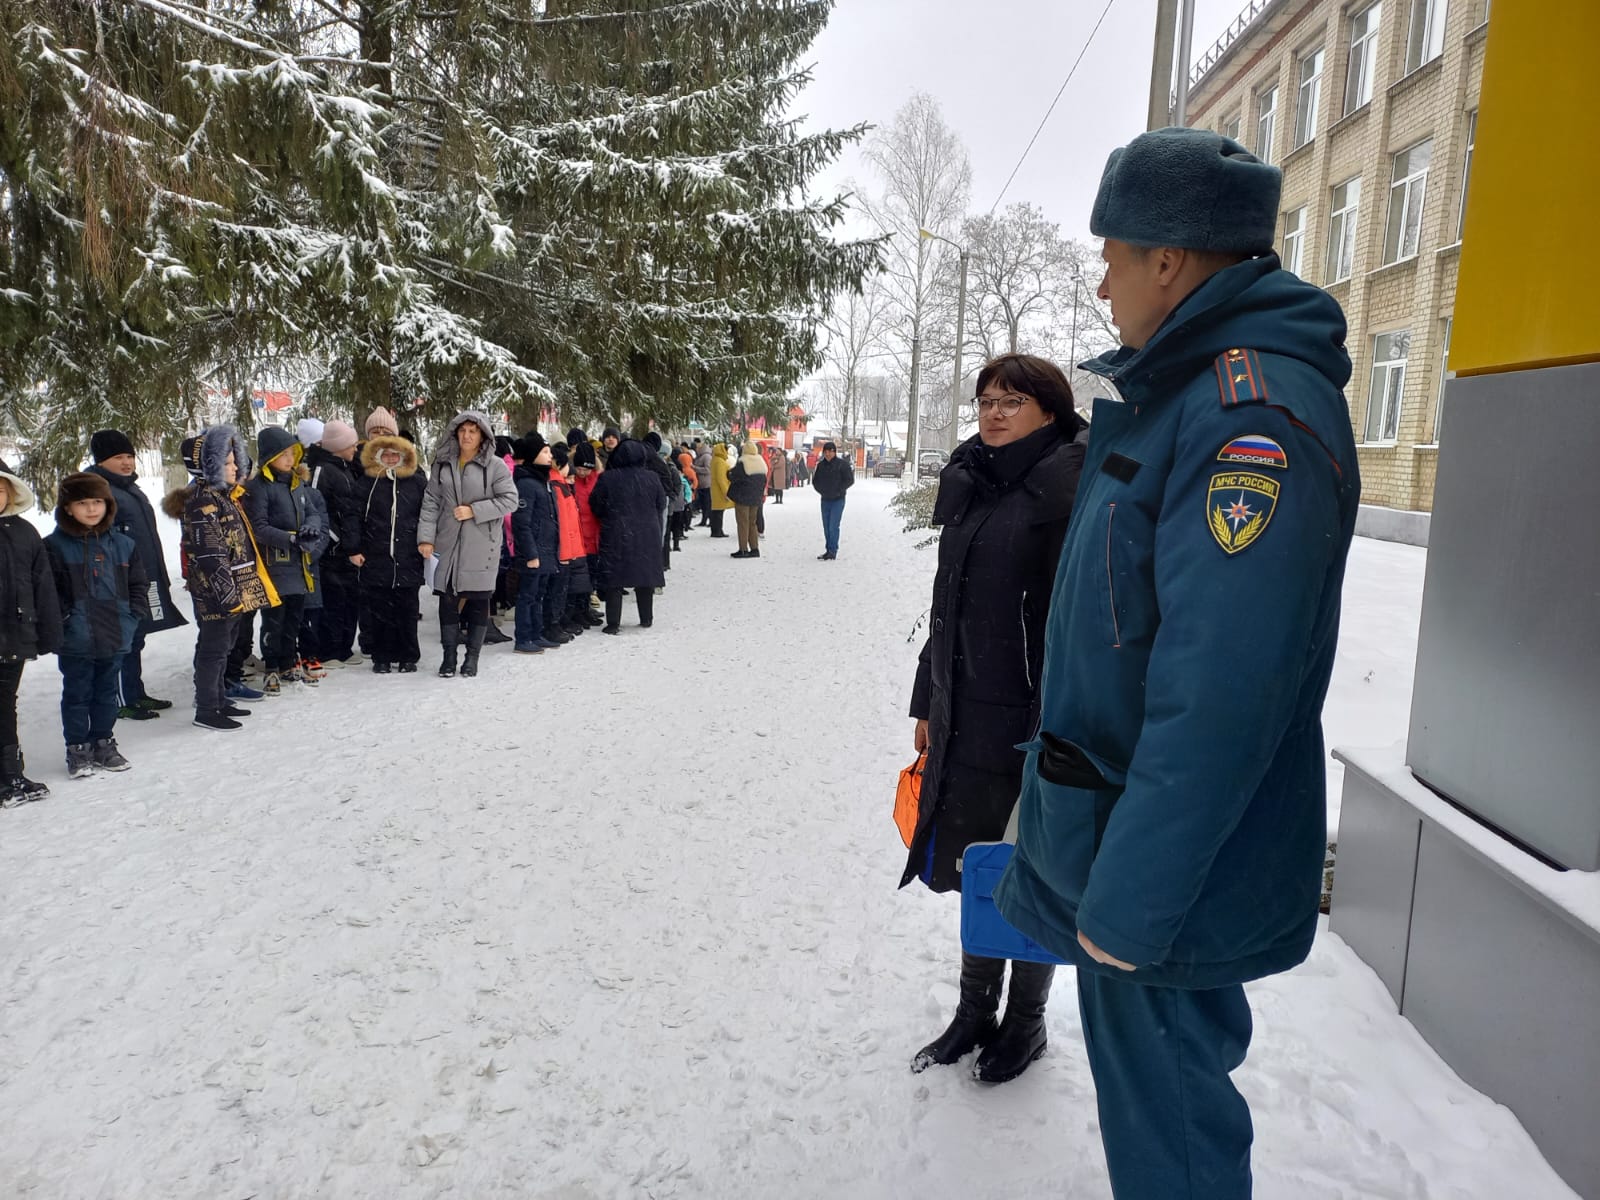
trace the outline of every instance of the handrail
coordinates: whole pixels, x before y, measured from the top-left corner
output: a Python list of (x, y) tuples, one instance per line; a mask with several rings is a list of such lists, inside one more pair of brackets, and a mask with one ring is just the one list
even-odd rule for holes
[(1191, 88), (1197, 85), (1259, 17), (1275, 4), (1278, 0), (1252, 0), (1247, 6), (1205, 53), (1194, 64), (1190, 72), (1190, 82)]

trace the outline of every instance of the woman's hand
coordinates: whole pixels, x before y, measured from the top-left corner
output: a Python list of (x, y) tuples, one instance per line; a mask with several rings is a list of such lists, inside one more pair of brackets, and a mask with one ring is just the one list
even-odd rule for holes
[(365, 562), (365, 558), (364, 554), (357, 554), (349, 556), (348, 561), (354, 566), (358, 568), (363, 567)]
[(1080, 930), (1078, 934), (1078, 941), (1082, 949), (1095, 961), (1129, 972), (1136, 970), (1135, 965), (1116, 958), (1108, 953), (1102, 950)]
[(526, 565), (528, 569), (538, 569), (540, 564), (538, 559), (527, 560)]
[(918, 719), (915, 724), (914, 737), (914, 748), (918, 755), (926, 751), (928, 744), (928, 721), (924, 719)]
[(463, 504), (455, 507), (453, 513), (458, 521), (467, 521), (472, 519), (474, 514), (470, 505)]
[(419, 543), (418, 550), (422, 557), (426, 559), (433, 557), (434, 552), (434, 548), (433, 544), (427, 543)]

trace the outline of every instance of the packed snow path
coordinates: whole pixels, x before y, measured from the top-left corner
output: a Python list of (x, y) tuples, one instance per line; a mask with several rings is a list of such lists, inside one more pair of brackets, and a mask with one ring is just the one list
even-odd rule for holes
[[(883, 508), (893, 485), (865, 479), (849, 497), (840, 560), (822, 564), (816, 494), (802, 489), (771, 508), (762, 559), (740, 563), (699, 530), (676, 559), (651, 632), (626, 626), (530, 660), (493, 647), (477, 680), (433, 678), (433, 620), (424, 619), (425, 675), (340, 671), (315, 691), (260, 704), (243, 733), (216, 737), (187, 724), (189, 631), (155, 636), (146, 655), (151, 689), (180, 703), (162, 720), (118, 728), (133, 771), (69, 784), (60, 763), (54, 662), (31, 664), (23, 693), (25, 745), (55, 796), (0, 818), (0, 1195), (19, 1197), (825, 1198), (1099, 1197), (1108, 1195), (1070, 971), (1058, 974), (1047, 1056), (1011, 1085), (982, 1087), (960, 1066), (911, 1076), (906, 1061), (950, 1016), (958, 952), (956, 900), (895, 887), (904, 858), (889, 815), (896, 772), (911, 758), (907, 699), (934, 560)], [(1398, 1016), (1376, 977), (1326, 932), (1304, 968), (1250, 988), (1258, 1032), (1239, 1081), (1255, 1107), (1257, 1195), (1272, 1200), (1550, 1200), (1569, 1196), (1510, 1113), (1464, 1086)], [(1424, 554), (1362, 541), (1353, 556), (1343, 645), (1328, 718), (1330, 743), (1403, 737)]]

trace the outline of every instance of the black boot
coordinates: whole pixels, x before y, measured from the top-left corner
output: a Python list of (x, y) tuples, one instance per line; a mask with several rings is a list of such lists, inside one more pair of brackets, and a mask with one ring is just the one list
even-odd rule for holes
[(460, 641), (460, 626), (458, 622), (450, 620), (441, 622), (441, 642), (443, 649), (443, 658), (437, 675), (442, 678), (452, 678), (457, 674), (458, 658), (458, 649)]
[(494, 645), (510, 642), (513, 640), (509, 635), (505, 634), (491, 618), (485, 629), (485, 644)]
[(997, 1034), (996, 1012), (998, 1008), (1005, 961), (963, 953), (960, 983), (960, 999), (952, 1022), (939, 1037), (916, 1053), (911, 1063), (912, 1073), (919, 1073), (934, 1065), (951, 1065), (976, 1048), (988, 1044)]
[(1031, 1063), (1043, 1055), (1047, 1045), (1044, 1013), (1055, 969), (1053, 965), (1013, 960), (1005, 1015), (996, 1037), (985, 1046), (973, 1069), (974, 1078), (985, 1083), (1002, 1083), (1020, 1076)]
[[(11, 745), (0, 748), (0, 771), (7, 783), (6, 791), (12, 797), (14, 802), (36, 801), (49, 795), (49, 788), (45, 785), (29, 779), (25, 776), (25, 766), (19, 745)], [(5, 797), (0, 797), (2, 803)]]
[(464, 677), (475, 677), (478, 671), (479, 654), (487, 633), (487, 625), (477, 625), (470, 628), (464, 659), (461, 665), (460, 674)]

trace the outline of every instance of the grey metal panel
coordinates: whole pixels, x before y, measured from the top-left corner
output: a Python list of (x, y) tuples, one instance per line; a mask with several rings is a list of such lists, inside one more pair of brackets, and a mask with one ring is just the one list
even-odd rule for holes
[(1330, 928), (1348, 943), (1381, 978), (1399, 1008), (1404, 991), (1405, 967), (1417, 851), (1422, 822), (1413, 808), (1347, 762), (1339, 821), (1338, 848), (1330, 910)]
[(1447, 385), (1407, 758), (1418, 777), (1465, 808), (1566, 867), (1600, 870), (1600, 363), (1454, 380)]
[(1424, 822), (1418, 857), (1403, 1013), (1468, 1083), (1513, 1109), (1556, 1171), (1586, 1200), (1600, 1200), (1600, 1005), (1600, 934), (1534, 898), (1438, 826)]

